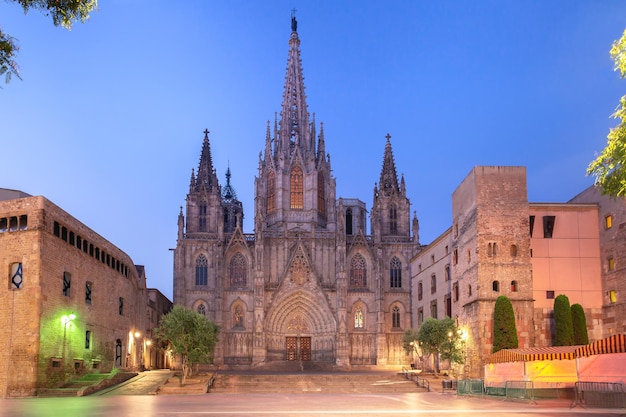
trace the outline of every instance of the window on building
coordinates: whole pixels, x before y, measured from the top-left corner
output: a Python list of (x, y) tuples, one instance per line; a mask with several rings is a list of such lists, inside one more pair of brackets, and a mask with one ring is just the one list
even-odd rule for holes
[(552, 238), (555, 225), (555, 216), (543, 216), (543, 224), (544, 238)]
[(499, 281), (495, 280), (493, 281), (492, 282), (492, 290), (495, 292), (499, 292), (500, 290), (500, 288)]
[(402, 264), (398, 257), (394, 256), (390, 263), (390, 288), (402, 288)]
[(513, 244), (510, 247), (510, 256), (513, 257), (517, 257), (518, 255), (518, 249), (517, 245)]
[(470, 263), (471, 261), (471, 250), (469, 249), (467, 249), (467, 262)]
[(120, 297), (119, 296), (118, 303), (118, 314), (120, 315), (124, 315), (124, 298)]
[(354, 328), (360, 329), (364, 328), (364, 321), (363, 312), (362, 308), (359, 306), (355, 308), (354, 317)]
[(459, 250), (455, 249), (453, 251), (453, 265), (457, 265), (458, 261), (458, 251)]
[(244, 312), (243, 308), (241, 304), (237, 304), (234, 306), (233, 313), (233, 328), (238, 329), (243, 329), (244, 327)]
[(459, 299), (459, 288), (458, 283), (454, 283), (453, 286), (453, 298), (454, 302), (457, 302)]
[(431, 265), (434, 265), (435, 263), (435, 258), (434, 254), (432, 255), (431, 256)]
[(208, 283), (208, 261), (204, 254), (200, 254), (196, 260), (196, 267), (195, 272), (196, 276), (195, 280), (196, 286), (206, 286)]
[(13, 232), (18, 230), (18, 219), (16, 216), (12, 216), (9, 220), (9, 232)]
[(447, 244), (445, 247), (445, 255), (448, 255), (449, 253), (449, 248)]
[(297, 166), (292, 168), (290, 178), (290, 209), (303, 209), (303, 173), (301, 168)]
[(400, 310), (398, 306), (394, 306), (392, 309), (392, 327), (398, 329), (396, 328), (401, 328), (401, 321)]
[(437, 302), (436, 300), (432, 300), (430, 304), (430, 309), (431, 317), (435, 319), (437, 319)]
[(397, 228), (397, 208), (396, 206), (392, 204), (390, 208), (389, 214), (390, 234), (397, 234), (398, 229)]
[(230, 259), (230, 283), (231, 287), (245, 287), (247, 284), (247, 262), (245, 257), (241, 253), (237, 253)]
[(75, 236), (74, 232), (70, 231), (69, 234), (69, 238), (68, 243), (73, 246), (75, 245)]
[(206, 316), (206, 306), (203, 304), (199, 304), (197, 308), (197, 312), (202, 315), (205, 316)]
[(10, 279), (9, 288), (13, 290), (18, 290), (22, 288), (23, 282), (23, 270), (22, 263), (17, 262), (10, 265)]
[(345, 219), (346, 233), (348, 235), (352, 235), (353, 233), (353, 218), (352, 209), (348, 208), (346, 211)]
[(452, 307), (451, 294), (449, 293), (448, 295), (447, 293), (444, 299), (445, 313), (447, 317), (452, 317)]
[(67, 228), (66, 228), (62, 226), (61, 229), (61, 239), (65, 241), (67, 241), (68, 237), (68, 232)]
[(450, 281), (451, 277), (450, 269), (450, 265), (446, 265), (445, 268), (444, 272), (445, 282)]
[(267, 179), (267, 200), (266, 198), (267, 212), (272, 213), (276, 208), (276, 177), (274, 171), (269, 171)]
[(529, 218), (530, 234), (531, 239), (533, 235), (534, 224), (535, 222), (535, 216), (533, 215), (532, 214)]
[(546, 299), (554, 299), (555, 297), (555, 291), (553, 290), (547, 290), (546, 293)]
[(437, 290), (437, 283), (436, 276), (437, 275), (433, 274), (431, 276), (431, 294), (435, 294)]
[[(8, 222), (7, 218), (0, 218), (0, 233), (4, 233), (8, 231)], [(54, 224), (57, 225), (57, 223)]]
[(418, 300), (422, 300), (423, 296), (423, 285), (421, 281), (419, 282), (418, 283)]
[(472, 295), (472, 286), (470, 285), (468, 285), (468, 297), (471, 297)]
[(612, 256), (607, 259), (607, 267), (608, 271), (614, 271), (615, 269), (614, 259)]
[(321, 216), (325, 216), (326, 212), (325, 186), (325, 179), (323, 173), (318, 173), (318, 182), (317, 186), (318, 186), (317, 192), (318, 196), (318, 212)]
[(68, 272), (64, 272), (63, 275), (63, 289), (62, 294), (67, 297), (71, 296), (70, 295), (71, 283), (71, 274)]
[(355, 288), (364, 288), (367, 286), (366, 267), (366, 262), (364, 258), (361, 254), (357, 253), (358, 254), (354, 255), (351, 261), (350, 278), (350, 287)]
[(199, 205), (198, 226), (198, 231), (203, 232), (207, 231), (207, 206), (204, 202)]
[(496, 242), (489, 242), (488, 244), (488, 248), (487, 255), (490, 257), (496, 256), (497, 254), (497, 246)]
[(27, 230), (28, 226), (28, 222), (27, 215), (21, 215), (19, 218), (19, 230), (22, 231)]
[(453, 229), (453, 237), (456, 238), (458, 237), (458, 223), (455, 223)]
[(609, 293), (609, 301), (612, 305), (613, 304), (617, 302), (616, 290), (610, 290)]
[(424, 314), (423, 307), (419, 307), (421, 308), (418, 308), (417, 324), (420, 325), (424, 322)]
[(91, 282), (87, 281), (85, 285), (85, 303), (88, 304), (92, 304), (92, 286), (93, 284)]
[(609, 215), (605, 216), (605, 229), (611, 229), (612, 227), (612, 215)]
[(518, 290), (518, 284), (516, 280), (512, 280), (510, 285), (511, 291), (512, 292), (517, 292)]
[(85, 349), (90, 349), (91, 343), (91, 332), (90, 330), (86, 330), (85, 335)]

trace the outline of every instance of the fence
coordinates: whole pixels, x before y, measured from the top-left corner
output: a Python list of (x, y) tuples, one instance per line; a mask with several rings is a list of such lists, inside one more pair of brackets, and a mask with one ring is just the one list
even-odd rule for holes
[(623, 385), (620, 383), (594, 382), (588, 382), (580, 381), (575, 383), (575, 398), (570, 407), (578, 405), (584, 406), (608, 408), (626, 408), (626, 394)]
[(484, 380), (476, 380), (468, 379), (466, 380), (459, 380), (457, 383), (457, 394), (462, 395), (484, 395), (485, 391), (484, 386)]
[(534, 402), (533, 381), (506, 381), (505, 388), (505, 399), (516, 399), (529, 400)]

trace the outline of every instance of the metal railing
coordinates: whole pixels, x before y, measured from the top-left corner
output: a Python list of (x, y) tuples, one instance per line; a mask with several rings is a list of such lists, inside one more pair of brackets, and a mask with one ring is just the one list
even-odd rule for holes
[(623, 384), (619, 383), (597, 382), (590, 382), (580, 381), (575, 383), (575, 396), (570, 408), (575, 407), (576, 405), (607, 408), (626, 408), (626, 395)]
[(423, 388), (427, 390), (427, 392), (430, 392), (430, 385), (429, 381), (425, 378), (421, 378), (418, 374), (413, 371), (410, 370), (403, 366), (402, 369), (402, 373), (403, 375), (406, 379), (414, 381), (417, 386)]

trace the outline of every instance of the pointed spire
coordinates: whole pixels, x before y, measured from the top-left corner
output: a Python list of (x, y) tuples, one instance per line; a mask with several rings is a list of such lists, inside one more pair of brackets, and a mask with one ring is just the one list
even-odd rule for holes
[(190, 192), (192, 192), (195, 188), (195, 172), (194, 168), (192, 168), (190, 182)]
[(217, 190), (219, 186), (213, 165), (208, 135), (209, 133), (207, 128), (203, 133), (205, 134), (195, 185), (196, 192), (202, 189), (209, 191)]
[(309, 116), (307, 107), (303, 73), (299, 49), (300, 41), (297, 32), (297, 22), (295, 18), (295, 11), (293, 11), (291, 20), (292, 24), (292, 32), (289, 41), (289, 50), (284, 89), (282, 108), (280, 116), (280, 139), (281, 143), (280, 147), (282, 152), (292, 152), (296, 146), (300, 146), (303, 156), (313, 150), (309, 148), (310, 139), (309, 124)]
[(386, 143), (383, 161), (383, 165), (380, 177), (380, 191), (385, 195), (391, 195), (399, 192), (397, 173), (390, 140), (391, 136), (387, 133), (386, 138)]
[(270, 123), (269, 119), (267, 122), (266, 135), (265, 152), (265, 156), (264, 156), (266, 160), (272, 158), (271, 147), (270, 125)]
[(237, 198), (236, 193), (230, 182), (231, 174), (230, 168), (228, 164), (228, 167), (226, 173), (226, 184), (222, 192), (222, 198), (227, 201), (237, 201)]
[(320, 162), (325, 159), (325, 144), (324, 131), (324, 127), (323, 123), (324, 122), (320, 123), (320, 133), (318, 138), (317, 153), (317, 157)]

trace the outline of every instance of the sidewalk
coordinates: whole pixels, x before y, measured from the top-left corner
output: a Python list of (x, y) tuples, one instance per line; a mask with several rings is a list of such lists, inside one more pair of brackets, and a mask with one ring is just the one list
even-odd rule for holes
[(136, 376), (120, 384), (92, 394), (92, 396), (107, 396), (130, 395), (154, 395), (159, 387), (167, 381), (175, 372), (166, 369), (164, 370), (159, 370), (145, 371), (140, 373)]

